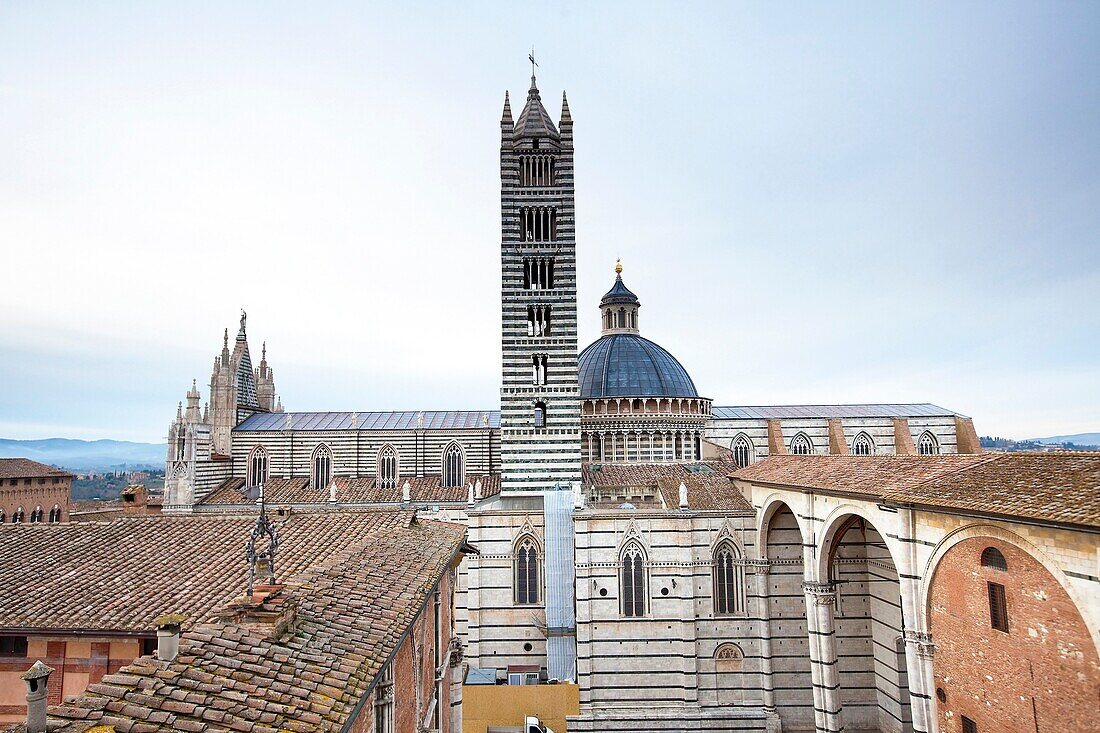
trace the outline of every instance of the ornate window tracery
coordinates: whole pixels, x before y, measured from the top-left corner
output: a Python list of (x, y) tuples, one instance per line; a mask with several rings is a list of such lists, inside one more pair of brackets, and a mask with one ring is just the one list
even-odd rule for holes
[(645, 552), (637, 542), (631, 542), (623, 549), (620, 562), (620, 579), (622, 602), (622, 614), (627, 617), (640, 617), (645, 615), (646, 609), (646, 589), (647, 583), (645, 565), (646, 559)]
[(250, 455), (248, 463), (247, 485), (252, 486), (256, 486), (266, 482), (268, 475), (268, 458), (266, 450), (262, 446), (258, 446), (253, 449)]
[(465, 481), (464, 470), (464, 457), (462, 447), (456, 442), (451, 442), (444, 450), (442, 463), (443, 469), (443, 474), (442, 478), (444, 487), (458, 487), (463, 485)]
[(742, 615), (745, 611), (744, 569), (740, 562), (741, 554), (736, 545), (728, 540), (724, 540), (715, 548), (713, 560), (713, 589), (715, 613), (721, 615)]
[(531, 605), (540, 603), (540, 591), (541, 583), (540, 576), (539, 547), (532, 536), (525, 535), (516, 542), (514, 575), (515, 585), (515, 600), (517, 605)]
[(315, 490), (322, 490), (328, 487), (332, 479), (332, 455), (331, 451), (327, 445), (323, 444), (317, 447), (313, 453), (312, 466), (312, 485)]
[(391, 444), (385, 444), (379, 452), (377, 470), (378, 484), (379, 488), (388, 489), (396, 488), (399, 476), (399, 460), (397, 451)]

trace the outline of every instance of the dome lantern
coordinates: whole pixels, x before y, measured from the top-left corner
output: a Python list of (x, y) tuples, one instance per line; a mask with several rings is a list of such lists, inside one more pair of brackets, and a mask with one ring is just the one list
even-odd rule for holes
[(636, 295), (627, 288), (622, 280), (622, 266), (621, 261), (617, 260), (615, 268), (616, 278), (612, 288), (601, 298), (600, 305), (603, 335), (620, 334), (639, 334), (638, 319), (640, 307), (640, 302)]

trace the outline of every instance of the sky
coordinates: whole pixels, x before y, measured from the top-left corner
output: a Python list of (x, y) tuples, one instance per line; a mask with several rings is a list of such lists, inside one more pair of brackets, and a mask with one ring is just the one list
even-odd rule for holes
[(246, 308), (253, 359), (265, 340), (278, 391), (289, 410), (488, 409), (500, 404), (499, 121), (506, 89), (518, 114), (529, 83), (528, 54), (534, 47), (543, 101), (556, 120), (564, 88), (575, 124), (580, 347), (599, 337), (598, 298), (613, 284), (615, 258), (622, 257), (625, 283), (641, 297), (641, 333), (672, 351), (715, 405), (931, 402), (973, 417), (979, 433), (1022, 438), (1100, 430), (1100, 3), (1016, 3), (242, 3), (220, 2), (4, 2), (0, 12), (0, 437), (161, 440), (193, 378), (205, 392), (222, 334)]

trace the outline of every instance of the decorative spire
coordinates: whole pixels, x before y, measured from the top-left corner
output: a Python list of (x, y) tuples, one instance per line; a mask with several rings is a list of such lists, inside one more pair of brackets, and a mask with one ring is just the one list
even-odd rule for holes
[(501, 123), (506, 123), (510, 125), (512, 122), (512, 114), (510, 106), (510, 100), (508, 91), (506, 91), (504, 106)]
[(562, 110), (561, 115), (560, 122), (562, 126), (572, 122), (571, 115), (566, 94), (563, 90)]
[(275, 585), (275, 559), (279, 542), (275, 525), (269, 521), (266, 511), (265, 494), (263, 484), (254, 487), (246, 487), (245, 492), (247, 498), (256, 500), (259, 505), (259, 515), (250, 533), (246, 546), (246, 558), (249, 563), (248, 588), (248, 597), (252, 598), (257, 577), (262, 585)]
[(620, 280), (623, 269), (621, 262), (621, 259), (617, 258), (615, 267), (614, 269)]
[(535, 69), (538, 65), (535, 59), (534, 52), (534, 48), (533, 46), (531, 52), (528, 57), (532, 67), (531, 82), (531, 86), (528, 99), (539, 99), (539, 93), (536, 83)]

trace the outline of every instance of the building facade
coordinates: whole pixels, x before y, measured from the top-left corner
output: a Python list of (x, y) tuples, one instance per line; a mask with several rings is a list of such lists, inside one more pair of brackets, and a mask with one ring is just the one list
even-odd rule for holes
[(23, 458), (0, 458), (0, 523), (55, 523), (68, 521), (73, 475), (66, 471)]

